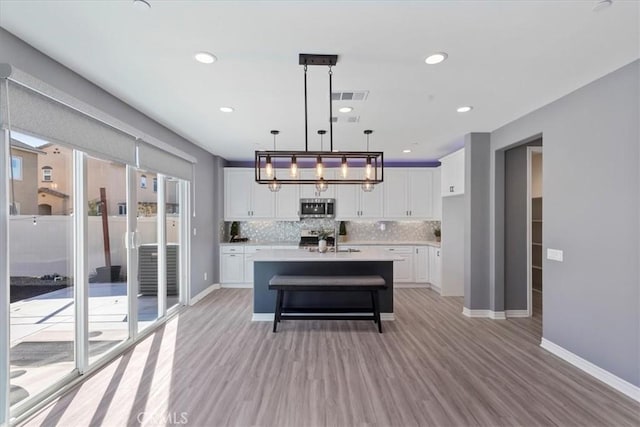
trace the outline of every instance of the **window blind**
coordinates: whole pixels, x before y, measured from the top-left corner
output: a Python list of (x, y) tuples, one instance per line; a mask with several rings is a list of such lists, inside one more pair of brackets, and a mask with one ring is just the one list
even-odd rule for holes
[(104, 159), (135, 165), (136, 161), (135, 139), (131, 136), (33, 90), (9, 80), (8, 89), (8, 99), (5, 85), (1, 85), (2, 113), (2, 125), (6, 128), (8, 113), (10, 114), (12, 130), (32, 135), (51, 142), (55, 142), (75, 148)]
[(176, 156), (150, 144), (143, 142), (138, 142), (138, 157), (139, 167), (143, 169), (164, 174), (169, 176), (186, 180), (192, 180), (193, 168), (193, 164), (186, 160)]

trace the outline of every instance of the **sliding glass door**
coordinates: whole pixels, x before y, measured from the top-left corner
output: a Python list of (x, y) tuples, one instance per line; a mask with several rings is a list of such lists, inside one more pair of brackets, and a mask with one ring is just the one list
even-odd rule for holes
[(11, 167), (9, 174), (9, 272), (10, 354), (9, 377), (10, 383), (9, 400), (12, 408), (42, 393), (72, 373), (76, 367), (74, 355), (76, 330), (73, 231), (73, 205), (74, 199), (72, 150), (67, 147), (35, 138), (28, 138), (26, 143), (13, 138), (10, 145)]
[(86, 214), (87, 244), (88, 322), (88, 358), (90, 365), (114, 347), (128, 339), (130, 334), (129, 328), (127, 280), (128, 276), (127, 249), (125, 245), (125, 239), (127, 231), (127, 186), (126, 165), (111, 161), (106, 161), (86, 156), (86, 174), (87, 210)]

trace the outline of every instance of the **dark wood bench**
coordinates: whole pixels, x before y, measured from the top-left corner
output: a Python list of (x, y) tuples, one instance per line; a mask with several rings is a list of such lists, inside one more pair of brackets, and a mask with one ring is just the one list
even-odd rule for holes
[[(378, 324), (378, 329), (381, 334), (382, 332), (378, 291), (388, 288), (384, 278), (378, 275), (338, 276), (310, 276), (288, 275), (275, 275), (269, 282), (269, 289), (277, 292), (273, 330), (275, 334), (279, 322), (284, 319), (301, 320), (372, 320)], [(283, 307), (285, 292), (336, 292), (334, 291), (357, 292), (369, 292), (371, 297), (371, 308), (323, 308)], [(361, 313), (373, 312), (371, 316), (351, 315), (345, 313)], [(311, 313), (308, 315), (286, 313)], [(322, 316), (317, 314), (332, 314)]]

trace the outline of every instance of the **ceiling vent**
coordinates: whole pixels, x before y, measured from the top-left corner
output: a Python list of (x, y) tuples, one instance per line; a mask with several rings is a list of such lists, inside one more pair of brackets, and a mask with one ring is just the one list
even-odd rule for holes
[(341, 116), (339, 117), (332, 117), (332, 122), (335, 123), (358, 123), (360, 119), (360, 116)]
[(367, 99), (369, 91), (342, 91), (340, 92), (332, 92), (332, 100), (337, 101), (363, 101)]

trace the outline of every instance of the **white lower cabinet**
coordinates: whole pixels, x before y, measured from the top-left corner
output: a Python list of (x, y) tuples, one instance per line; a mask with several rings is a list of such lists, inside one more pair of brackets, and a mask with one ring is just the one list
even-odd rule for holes
[(442, 289), (441, 288), (441, 249), (437, 247), (429, 247), (429, 282), (432, 286), (438, 290)]
[(235, 287), (253, 287), (254, 275), (254, 260), (255, 254), (263, 250), (272, 250), (297, 249), (297, 245), (286, 245), (251, 245), (233, 246), (225, 245), (221, 246), (220, 265), (220, 281), (222, 286)]
[(430, 268), (429, 256), (431, 247), (427, 246), (415, 246), (414, 258), (415, 283), (429, 283), (430, 275)]
[(394, 276), (394, 283), (410, 283), (414, 282), (413, 259), (414, 259), (413, 252), (413, 247), (403, 246), (394, 246), (392, 247), (383, 247), (384, 250), (391, 252), (402, 259), (394, 262), (394, 268), (393, 272)]
[(236, 284), (244, 282), (244, 272), (245, 268), (244, 263), (244, 253), (223, 253), (220, 255), (221, 259), (220, 265), (221, 275), (221, 283), (226, 284)]

